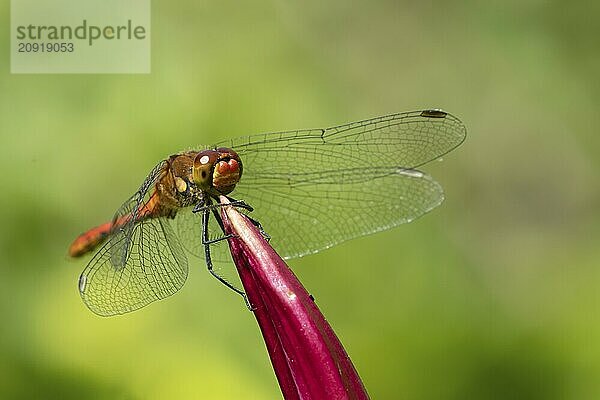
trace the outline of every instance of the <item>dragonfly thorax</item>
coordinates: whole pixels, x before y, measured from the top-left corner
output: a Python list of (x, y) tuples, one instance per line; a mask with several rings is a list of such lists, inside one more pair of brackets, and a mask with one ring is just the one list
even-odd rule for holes
[(237, 153), (228, 148), (218, 148), (214, 150), (204, 150), (199, 152), (194, 158), (192, 175), (195, 184), (203, 191), (215, 196), (228, 194), (232, 192), (242, 176), (242, 163)]

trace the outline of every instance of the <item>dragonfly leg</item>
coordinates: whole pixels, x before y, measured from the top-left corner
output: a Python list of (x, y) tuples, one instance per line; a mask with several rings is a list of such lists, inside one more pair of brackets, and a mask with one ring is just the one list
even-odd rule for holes
[(254, 210), (252, 206), (248, 205), (247, 203), (242, 200), (237, 200), (228, 196), (225, 196), (230, 202), (234, 207), (237, 207), (245, 209), (251, 212)]
[[(219, 281), (227, 287), (242, 296), (247, 307), (250, 311), (254, 311), (254, 309), (251, 305), (245, 293), (241, 290), (235, 287), (226, 280), (220, 276), (214, 271), (211, 256), (210, 249), (210, 245), (215, 242), (215, 240), (209, 240), (208, 230), (208, 226), (210, 213), (210, 209), (204, 209), (202, 216), (202, 242), (204, 246), (205, 252), (205, 259), (209, 273)], [(233, 235), (226, 235), (226, 237), (220, 238), (217, 241), (222, 240), (228, 237), (230, 237)]]
[(252, 218), (247, 215), (246, 214), (246, 218), (248, 218), (251, 222), (254, 225), (258, 228), (260, 232), (264, 239), (268, 242), (270, 241), (271, 237), (264, 229), (259, 221)]
[[(255, 225), (259, 230), (262, 236), (268, 241), (270, 241), (271, 237), (264, 229), (259, 221), (247, 215), (244, 216), (249, 219), (253, 225)], [(253, 207), (241, 200), (237, 200), (228, 196), (225, 197), (230, 201), (233, 206), (238, 207), (245, 209), (249, 211), (253, 211)], [(215, 214), (215, 215), (219, 221), (220, 219)]]
[[(223, 236), (212, 239), (207, 239), (209, 235), (205, 238), (203, 234), (202, 243), (204, 245), (208, 245), (216, 243), (236, 236), (233, 234), (223, 235)], [(221, 228), (221, 231), (224, 231), (224, 227), (216, 207), (215, 207), (211, 206), (207, 207), (203, 210), (203, 219), (204, 217), (204, 213), (208, 214), (211, 210), (215, 218), (218, 222)]]
[[(197, 204), (193, 210), (194, 213), (201, 212), (206, 213), (204, 212), (212, 211), (215, 217), (219, 223), (223, 231), (224, 229), (221, 219), (216, 210), (226, 205), (224, 204), (213, 204), (208, 202), (206, 203), (201, 203)], [(234, 198), (227, 197), (231, 203), (227, 205), (242, 208), (253, 212), (253, 208), (243, 201), (232, 199)], [(212, 239), (207, 239), (203, 238), (202, 244), (204, 245), (216, 243), (233, 237), (236, 235), (230, 234), (216, 238)], [(248, 217), (253, 224), (259, 228), (262, 235), (268, 240), (270, 240), (270, 236), (266, 233), (258, 221)]]
[(206, 210), (212, 210), (220, 208), (224, 206), (231, 206), (244, 209), (249, 211), (253, 211), (252, 207), (243, 201), (233, 199), (226, 197), (231, 201), (230, 204), (223, 204), (219, 203), (215, 204), (209, 203), (200, 203), (196, 204), (196, 205), (192, 211), (193, 213), (202, 212)]
[(227, 234), (229, 235), (224, 235), (217, 238), (206, 240), (203, 237), (202, 242), (202, 244), (205, 245), (210, 245), (236, 236), (233, 234)]

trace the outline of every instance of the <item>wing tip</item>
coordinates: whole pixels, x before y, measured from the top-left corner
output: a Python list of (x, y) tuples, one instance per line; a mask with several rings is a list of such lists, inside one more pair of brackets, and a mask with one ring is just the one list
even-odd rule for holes
[(444, 118), (449, 114), (441, 109), (427, 109), (422, 111), (421, 110), (420, 116), (427, 118)]

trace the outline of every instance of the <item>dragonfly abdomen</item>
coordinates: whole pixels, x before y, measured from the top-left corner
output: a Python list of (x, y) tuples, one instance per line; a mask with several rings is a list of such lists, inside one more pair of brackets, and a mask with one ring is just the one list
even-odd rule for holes
[(111, 232), (112, 222), (107, 222), (103, 224), (93, 228), (78, 236), (73, 242), (69, 248), (69, 255), (72, 257), (80, 257), (93, 250), (104, 241), (110, 232)]

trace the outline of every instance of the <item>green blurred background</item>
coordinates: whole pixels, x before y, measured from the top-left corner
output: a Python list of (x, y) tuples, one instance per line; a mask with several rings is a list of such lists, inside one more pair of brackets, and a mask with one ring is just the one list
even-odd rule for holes
[(154, 2), (152, 10), (152, 73), (148, 75), (10, 75), (9, 70), (9, 1), (1, 2), (0, 165), (3, 172), (0, 200), (0, 398), (154, 399), (177, 398), (280, 398), (280, 393), (255, 321), (238, 297), (209, 277), (201, 261), (195, 260), (187, 283), (177, 295), (126, 316), (105, 319), (95, 316), (80, 302), (76, 281), (87, 260), (69, 260), (65, 254), (70, 241), (83, 230), (106, 220), (135, 189), (158, 160), (174, 152), (234, 136), (267, 131), (327, 126), (394, 112), (439, 106), (459, 116), (469, 128), (467, 142), (443, 161), (424, 168), (446, 187), (447, 200), (442, 207), (410, 225), (344, 244), (323, 253), (290, 263), (335, 328), (374, 399), (600, 399), (600, 339), (599, 152), (600, 88), (599, 3), (544, 1), (473, 2), (301, 2)]

